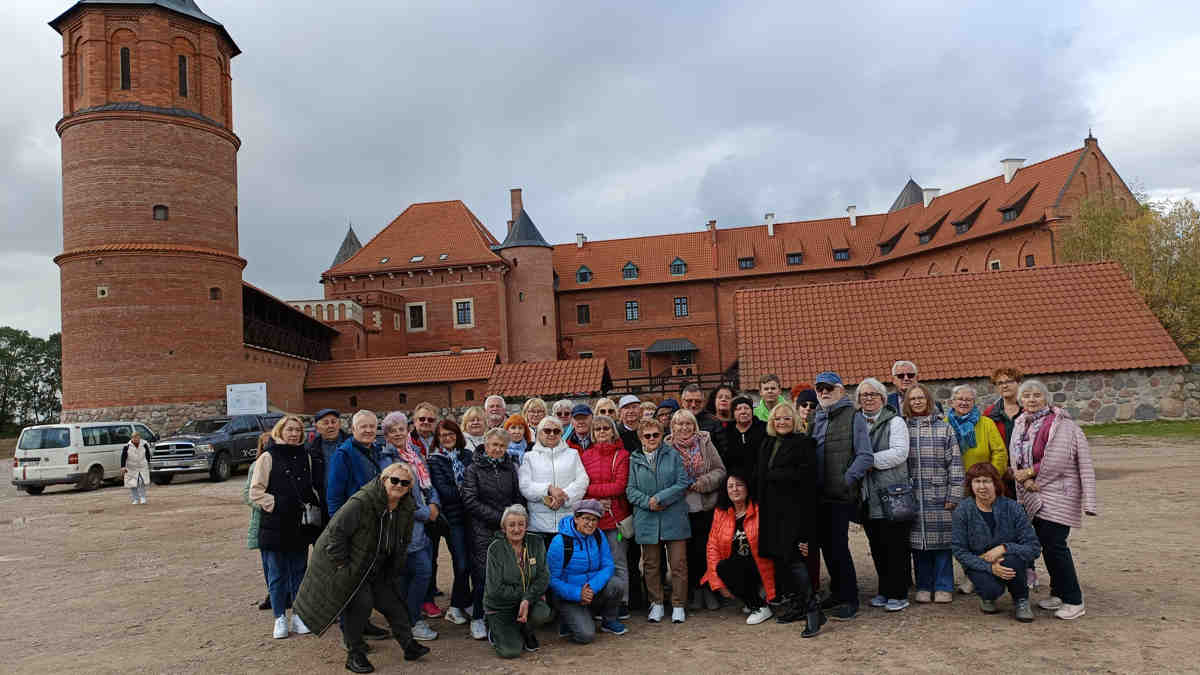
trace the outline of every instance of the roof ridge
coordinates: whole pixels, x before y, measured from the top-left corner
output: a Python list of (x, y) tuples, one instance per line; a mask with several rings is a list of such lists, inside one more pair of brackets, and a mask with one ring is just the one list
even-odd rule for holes
[(439, 354), (399, 355), (372, 357), (367, 357), (352, 359), (340, 359), (320, 362), (313, 364), (317, 366), (326, 365), (330, 366), (356, 363), (361, 363), (371, 361), (379, 361), (403, 359), (415, 359), (449, 357), (467, 357), (480, 356), (488, 354), (494, 355), (498, 354), (498, 350), (485, 350), (479, 351), (457, 353)]

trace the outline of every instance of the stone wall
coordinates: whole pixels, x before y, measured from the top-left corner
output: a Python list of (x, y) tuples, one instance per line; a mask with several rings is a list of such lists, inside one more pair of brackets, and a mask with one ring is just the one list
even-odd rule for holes
[[(1190, 419), (1200, 419), (1200, 363), (1189, 366), (1118, 371), (1065, 373), (1045, 375), (1029, 375), (1026, 379), (1040, 379), (1050, 391), (1052, 404), (1065, 409), (1073, 418), (1082, 423), (1096, 423)], [(987, 377), (956, 381), (930, 381), (925, 383), (933, 388), (934, 394), (948, 409), (951, 389), (958, 384), (971, 384), (976, 388), (980, 405), (985, 408), (999, 397)]]
[(227, 403), (225, 399), (185, 403), (146, 404), (62, 411), (60, 422), (127, 421), (138, 421), (147, 424), (153, 431), (161, 436), (175, 431), (190, 419), (199, 419), (224, 416), (227, 410)]

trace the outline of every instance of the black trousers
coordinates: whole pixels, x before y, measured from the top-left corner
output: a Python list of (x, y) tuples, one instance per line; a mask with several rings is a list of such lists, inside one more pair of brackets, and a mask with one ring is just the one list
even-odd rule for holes
[(728, 590), (751, 610), (758, 610), (763, 604), (759, 594), (759, 586), (763, 583), (753, 556), (742, 556), (735, 553), (728, 558), (719, 562), (716, 567), (717, 575)]
[(890, 599), (903, 599), (907, 597), (912, 575), (909, 539), (911, 524), (904, 522), (895, 522), (884, 519), (867, 519), (863, 525), (868, 539), (870, 550), (879, 581), (878, 594)]
[(365, 652), (366, 646), (362, 634), (373, 609), (377, 609), (388, 621), (392, 634), (400, 644), (406, 645), (412, 640), (411, 625), (404, 599), (398, 591), (395, 580), (378, 574), (374, 579), (367, 579), (343, 611), (341, 627), (346, 645), (351, 652)]
[(647, 588), (640, 568), (641, 554), (641, 546), (631, 539), (627, 545), (626, 555), (628, 566), (629, 608), (633, 610), (643, 610), (649, 607)]
[(816, 593), (809, 576), (809, 560), (819, 554), (810, 544), (809, 556), (804, 556), (796, 548), (788, 558), (774, 558), (776, 597), (769, 600), (775, 600), (793, 596), (802, 601), (806, 601), (810, 594)]
[(848, 525), (856, 507), (854, 505), (821, 501), (818, 507), (818, 529), (820, 540), (820, 547), (830, 578), (830, 589), (832, 597), (843, 603), (857, 608), (859, 603), (856, 573), (848, 542)]
[(1026, 574), (1027, 564), (1014, 556), (1004, 555), (1001, 560), (1001, 565), (1014, 570), (1016, 574), (1012, 580), (1006, 581), (995, 576), (989, 571), (982, 572), (973, 570), (966, 570), (967, 575), (974, 585), (976, 593), (982, 598), (989, 600), (996, 600), (1008, 589), (1014, 601), (1028, 598), (1029, 589), (1027, 583)]
[(1031, 521), (1042, 547), (1042, 553), (1050, 579), (1050, 591), (1052, 596), (1059, 597), (1064, 604), (1078, 605), (1083, 603), (1083, 597), (1074, 564), (1072, 554), (1067, 543), (1071, 527), (1048, 521), (1036, 517)]
[(712, 511), (702, 511), (689, 514), (691, 537), (687, 540), (688, 584), (689, 591), (696, 589), (700, 586), (700, 581), (707, 569), (707, 546), (714, 515)]

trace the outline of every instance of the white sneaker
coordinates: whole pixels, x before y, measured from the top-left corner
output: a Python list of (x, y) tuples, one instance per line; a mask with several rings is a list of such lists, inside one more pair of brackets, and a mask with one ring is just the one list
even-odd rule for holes
[(1082, 617), (1085, 613), (1085, 607), (1082, 603), (1077, 605), (1063, 603), (1061, 607), (1055, 613), (1055, 617), (1064, 620), (1072, 620)]
[(412, 626), (412, 634), (414, 639), (421, 641), (431, 641), (437, 639), (438, 633), (431, 628), (425, 620), (421, 620)]
[(1055, 595), (1037, 602), (1039, 607), (1044, 610), (1057, 610), (1063, 607), (1064, 604), (1060, 598)]
[(665, 612), (664, 606), (662, 604), (652, 603), (648, 615), (648, 622), (659, 623), (664, 618)]
[(277, 639), (288, 638), (288, 624), (286, 615), (275, 618), (273, 633), (273, 638)]
[(764, 605), (747, 617), (746, 622), (749, 625), (757, 625), (769, 619), (773, 616), (773, 613), (769, 606)]
[(136, 506), (139, 502), (138, 498), (134, 497), (131, 497), (131, 504)]
[(147, 504), (147, 500), (146, 497), (141, 497), (139, 503), (143, 505)]
[(686, 619), (686, 615), (684, 607), (674, 607), (672, 613), (672, 623), (683, 623)]
[(293, 613), (291, 617), (291, 632), (302, 635), (311, 633), (310, 629), (305, 625), (299, 616)]
[(451, 606), (444, 614), (443, 618), (448, 621), (456, 625), (461, 625), (466, 624), (469, 620), (464, 612), (459, 608)]
[(964, 594), (969, 595), (974, 593), (974, 583), (969, 579), (960, 584), (958, 589), (960, 593)]
[(475, 619), (471, 621), (470, 630), (473, 639), (480, 640), (486, 639), (488, 637), (486, 625), (484, 619)]

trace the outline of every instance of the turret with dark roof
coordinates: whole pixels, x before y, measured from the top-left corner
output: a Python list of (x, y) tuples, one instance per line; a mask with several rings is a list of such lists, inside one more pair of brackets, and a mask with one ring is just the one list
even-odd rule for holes
[(526, 246), (532, 246), (552, 248), (546, 241), (525, 210), (522, 208), (509, 231), (504, 241), (492, 250), (496, 250)]
[(218, 28), (233, 47), (233, 56), (237, 56), (241, 51), (234, 42), (223, 25), (202, 11), (193, 0), (78, 0), (73, 5), (50, 22), (51, 27), (59, 30), (58, 24), (78, 7), (86, 5), (119, 5), (142, 6), (157, 6), (208, 24)]
[(362, 249), (362, 245), (353, 229), (351, 224), (338, 250), (330, 267), (336, 267), (349, 259)]
[(913, 204), (923, 204), (923, 192), (920, 185), (910, 178), (897, 197), (889, 209), (889, 213), (895, 212)]

